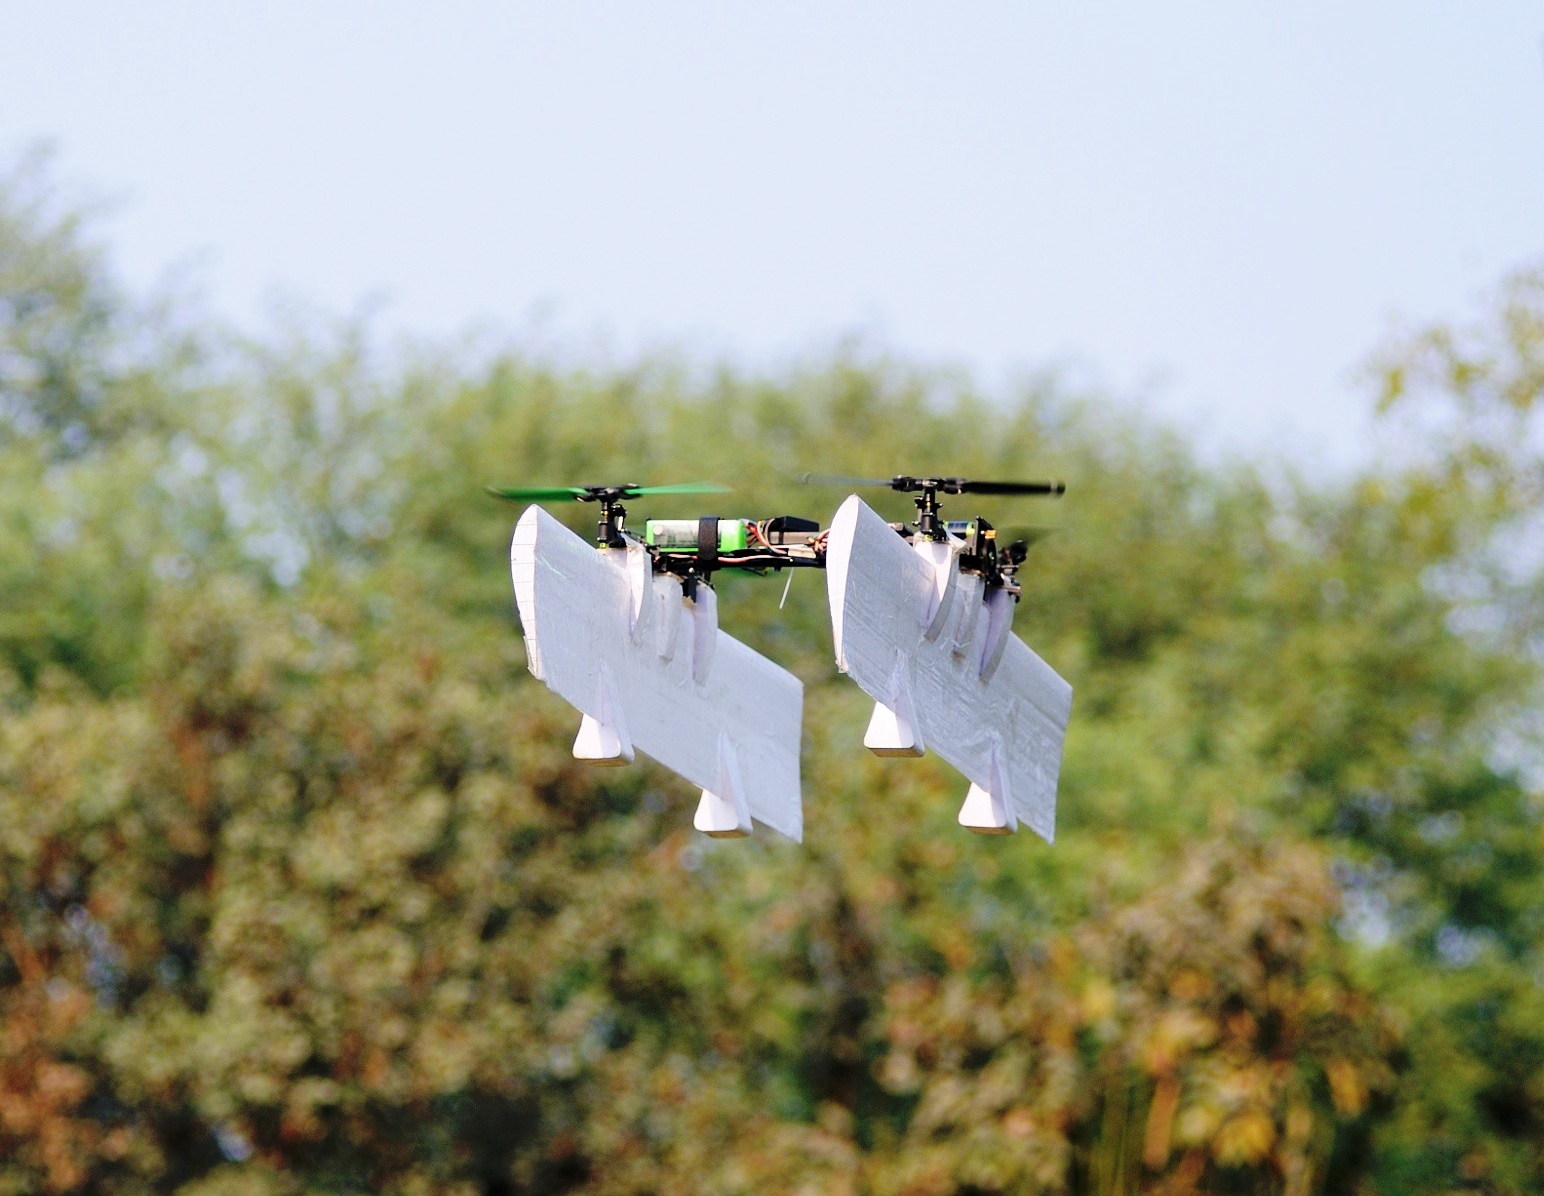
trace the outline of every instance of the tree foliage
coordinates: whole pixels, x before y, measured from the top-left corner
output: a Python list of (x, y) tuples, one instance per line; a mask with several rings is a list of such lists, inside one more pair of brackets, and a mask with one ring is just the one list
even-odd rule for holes
[[(1538, 281), (1523, 277), (1474, 331), (1420, 333), (1385, 357), (1391, 421), (1425, 402), (1428, 448), (1346, 483), (1308, 485), (1280, 469), (1205, 466), (1172, 436), (1044, 381), (1004, 398), (855, 349), (774, 378), (662, 359), (596, 368), (503, 352), (471, 361), (444, 350), (386, 351), (361, 327), (299, 324), (258, 344), (159, 326), (122, 295), (35, 167), (0, 186), (0, 1032), (0, 1191), (314, 1191), (990, 1193), (1025, 1192), (1526, 1192), (1544, 1186), (1544, 1038), (1540, 797), (1527, 715), (1539, 681), (1539, 575), (1521, 552), (1538, 472), (1531, 431), (1544, 313)], [(822, 512), (838, 498), (791, 484), (803, 470), (878, 475), (935, 468), (980, 476), (1065, 475), (1058, 530), (1034, 548), (1016, 626), (1076, 687), (1056, 844), (968, 837), (953, 822), (963, 783), (935, 761), (879, 761), (860, 751), (865, 701), (833, 668), (821, 586), (725, 579), (723, 624), (806, 681), (806, 844), (706, 841), (689, 828), (692, 793), (653, 765), (596, 773), (568, 755), (575, 716), (526, 674), (505, 564), (512, 511), (481, 496), (483, 482), (722, 479), (745, 512)], [(1003, 526), (1047, 513), (986, 499), (980, 509)]]

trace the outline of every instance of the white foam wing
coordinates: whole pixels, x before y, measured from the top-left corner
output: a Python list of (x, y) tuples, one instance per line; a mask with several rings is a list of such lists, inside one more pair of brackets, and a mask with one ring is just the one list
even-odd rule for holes
[(798, 841), (803, 836), (799, 759), (803, 686), (796, 677), (718, 629), (714, 591), (699, 586), (697, 601), (685, 600), (679, 580), (654, 573), (643, 548), (600, 550), (533, 505), (518, 520), (511, 546), (511, 567), (531, 672), (586, 716), (574, 754), (602, 761), (631, 759), (634, 746), (705, 790), (696, 825), (712, 834), (748, 830), (750, 816)]
[(879, 754), (916, 755), (930, 749), (961, 771), (973, 784), (960, 821), (980, 830), (1010, 830), (1021, 821), (1049, 841), (1054, 836), (1057, 781), (1071, 702), (1072, 687), (1011, 631), (1013, 597), (1000, 590), (986, 596), (982, 578), (958, 571), (959, 543), (910, 545), (856, 495), (845, 500), (832, 522), (827, 548), (827, 579), (838, 666), (879, 703), (865, 742)]

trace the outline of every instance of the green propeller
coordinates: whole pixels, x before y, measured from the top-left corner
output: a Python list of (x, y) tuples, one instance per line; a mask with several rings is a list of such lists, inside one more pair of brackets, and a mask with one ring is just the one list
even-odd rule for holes
[(534, 501), (575, 500), (583, 502), (628, 499), (641, 496), (665, 494), (703, 494), (728, 492), (729, 487), (712, 482), (693, 482), (654, 486), (645, 486), (634, 484), (603, 486), (557, 487), (484, 487), (489, 494), (510, 501)]

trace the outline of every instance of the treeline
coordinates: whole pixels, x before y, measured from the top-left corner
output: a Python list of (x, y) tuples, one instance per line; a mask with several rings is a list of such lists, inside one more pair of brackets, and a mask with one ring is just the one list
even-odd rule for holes
[[(1517, 277), (1471, 326), (1411, 334), (1377, 368), (1390, 432), (1411, 428), (1398, 455), (1348, 481), (1303, 481), (1282, 464), (1209, 466), (1174, 436), (1047, 379), (1006, 396), (857, 350), (773, 375), (664, 359), (591, 366), (537, 355), (386, 346), (358, 325), (297, 318), (254, 343), (222, 332), (187, 307), (123, 295), (84, 224), (34, 164), (0, 181), (0, 1192), (654, 1193), (1536, 1192), (1544, 1188), (1544, 831), (1537, 716), (1544, 613), (1538, 533), (1544, 282)], [(722, 625), (804, 679), (806, 843), (706, 840), (689, 827), (695, 794), (654, 766), (587, 771), (568, 756), (577, 716), (526, 673), (506, 565), (513, 510), (482, 495), (484, 482), (726, 481), (725, 513), (828, 515), (841, 496), (793, 484), (803, 471), (881, 476), (902, 471), (1067, 478), (1059, 505), (980, 501), (999, 525), (1055, 524), (1032, 548), (1015, 628), (1076, 687), (1054, 849), (1031, 836), (972, 838), (953, 823), (965, 784), (937, 761), (882, 761), (860, 749), (867, 702), (835, 672), (821, 584), (724, 580)]]

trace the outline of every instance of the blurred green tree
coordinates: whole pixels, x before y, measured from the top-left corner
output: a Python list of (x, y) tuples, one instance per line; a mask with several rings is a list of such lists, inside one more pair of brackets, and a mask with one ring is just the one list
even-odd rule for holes
[[(1002, 401), (856, 347), (775, 378), (663, 359), (605, 368), (420, 347), (384, 351), (363, 327), (304, 319), (257, 343), (135, 309), (36, 167), (0, 186), (0, 825), (0, 1191), (938, 1192), (1523, 1192), (1540, 1188), (1539, 801), (1526, 732), (1538, 681), (1538, 577), (1509, 552), (1531, 509), (1529, 440), (1438, 419), (1431, 448), (1346, 483), (1306, 483), (1280, 468), (1203, 466), (1177, 438), (1043, 380)], [(984, 476), (1060, 474), (1071, 487), (1058, 509), (981, 502), (1000, 526), (1054, 516), (1061, 528), (1034, 548), (1017, 627), (1077, 688), (1061, 793), (1061, 843), (971, 839), (953, 824), (963, 784), (935, 761), (876, 761), (860, 751), (866, 703), (833, 669), (821, 587), (724, 580), (724, 625), (806, 681), (807, 846), (698, 838), (681, 782), (650, 766), (590, 773), (567, 753), (576, 717), (526, 674), (504, 556), (513, 511), (481, 496), (483, 482), (732, 480), (736, 511), (824, 513), (839, 498), (791, 484), (803, 470), (874, 475), (935, 469)], [(1390, 419), (1432, 385), (1430, 336), (1404, 351)], [(1529, 373), (1502, 356), (1488, 394)], [(875, 504), (902, 518), (908, 501), (881, 492)]]

